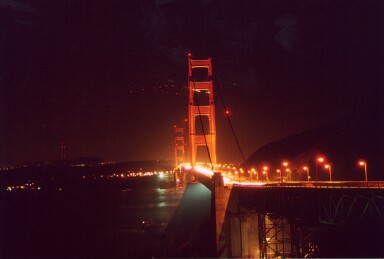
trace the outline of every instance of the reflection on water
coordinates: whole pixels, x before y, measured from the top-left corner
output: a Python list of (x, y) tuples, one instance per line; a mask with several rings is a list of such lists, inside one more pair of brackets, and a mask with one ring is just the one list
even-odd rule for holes
[(154, 188), (152, 189), (134, 189), (128, 192), (121, 192), (119, 195), (119, 210), (118, 217), (128, 225), (124, 225), (135, 228), (143, 219), (152, 219), (157, 224), (167, 224), (171, 218), (179, 203), (182, 195), (182, 190), (178, 189), (160, 189)]
[[(110, 188), (86, 188), (79, 190), (48, 191), (32, 192), (0, 192), (0, 202), (3, 207), (0, 213), (1, 222), (0, 227), (0, 258), (27, 257), (31, 258), (44, 257), (50, 258), (97, 257), (139, 258), (154, 255), (158, 252), (164, 230), (176, 209), (182, 196), (182, 189), (159, 189), (156, 180), (153, 185), (145, 188), (116, 189)], [(152, 219), (153, 225), (149, 228), (143, 229), (142, 221)]]

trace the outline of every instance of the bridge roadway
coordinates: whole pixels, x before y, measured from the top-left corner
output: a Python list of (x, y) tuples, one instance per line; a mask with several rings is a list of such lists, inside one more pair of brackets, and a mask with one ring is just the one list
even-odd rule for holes
[[(233, 174), (227, 174), (224, 172), (220, 172), (223, 178), (224, 185), (233, 187), (238, 188), (268, 188), (275, 187), (306, 188), (321, 188), (326, 189), (330, 188), (335, 189), (339, 188), (346, 189), (352, 189), (356, 188), (361, 189), (384, 189), (384, 181), (367, 181), (369, 182), (361, 181), (287, 181), (283, 182), (277, 181), (252, 181), (247, 177), (241, 177), (233, 176)], [(182, 170), (194, 176), (200, 182), (204, 184), (207, 188), (212, 189), (214, 173), (213, 171), (204, 167), (198, 167), (200, 166), (192, 167), (187, 165), (182, 168)]]
[[(185, 166), (181, 169), (211, 190), (212, 206), (211, 210), (216, 224), (216, 248), (218, 257), (248, 257), (252, 258), (299, 257), (317, 256), (322, 257), (371, 257), (384, 256), (384, 248), (377, 254), (379, 244), (384, 243), (384, 182), (380, 181), (359, 182), (347, 181), (327, 181), (321, 182), (309, 181), (271, 182), (251, 181), (244, 177), (238, 178), (231, 175), (216, 173), (204, 167), (197, 167)], [(329, 227), (346, 230), (362, 225), (362, 229), (370, 228), (379, 237), (369, 243), (365, 249), (349, 241), (345, 247), (329, 249), (330, 245)], [(355, 254), (360, 250), (368, 250), (373, 253)], [(342, 249), (343, 253), (335, 250)], [(327, 232), (328, 234), (324, 236), (323, 232)]]

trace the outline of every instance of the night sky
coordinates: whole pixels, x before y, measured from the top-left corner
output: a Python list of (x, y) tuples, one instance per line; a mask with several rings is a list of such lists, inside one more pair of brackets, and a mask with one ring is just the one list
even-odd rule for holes
[[(195, 59), (213, 58), (213, 70), (217, 97), (219, 92), (232, 111), (232, 123), (246, 157), (263, 145), (305, 130), (317, 127), (340, 118), (363, 103), (383, 100), (384, 1), (363, 0), (333, 1), (305, 0), (301, 1), (265, 0), (234, 1), (194, 0), (137, 0), (133, 1), (103, 0), (92, 1), (78, 0), (56, 0), (42, 1), (0, 0), (0, 164), (7, 164), (60, 159), (60, 143), (64, 140), (69, 158), (92, 157), (118, 161), (162, 159), (173, 159), (173, 124), (182, 125), (187, 113), (187, 52), (191, 51)], [(218, 162), (241, 162), (241, 158), (223, 114), (220, 99), (216, 98), (218, 149)]]

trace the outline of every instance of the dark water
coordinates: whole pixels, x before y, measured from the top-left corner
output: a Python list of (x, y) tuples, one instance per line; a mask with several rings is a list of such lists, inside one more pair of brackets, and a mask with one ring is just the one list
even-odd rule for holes
[[(156, 257), (164, 255), (164, 230), (172, 217), (181, 199), (183, 190), (174, 188), (168, 189), (160, 189), (156, 176), (150, 176), (144, 182), (132, 182), (124, 186), (107, 184), (85, 185), (80, 188), (56, 190), (26, 191), (1, 191), (0, 196), (0, 258), (131, 258)], [(150, 220), (154, 223), (144, 230), (142, 220)]]

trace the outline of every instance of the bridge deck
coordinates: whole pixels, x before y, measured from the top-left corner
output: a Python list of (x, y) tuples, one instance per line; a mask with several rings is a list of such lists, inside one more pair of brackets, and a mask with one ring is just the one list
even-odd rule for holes
[[(384, 189), (384, 181), (316, 181), (286, 181), (282, 182), (278, 181), (253, 181), (246, 177), (239, 177), (223, 172), (222, 173), (224, 185), (231, 186), (241, 187), (246, 188), (269, 188), (273, 187), (296, 188), (317, 188), (328, 189), (326, 188), (339, 189), (341, 188), (346, 189), (356, 189), (354, 188), (363, 189)], [(202, 167), (197, 167), (186, 166), (182, 169), (186, 172), (193, 175), (200, 180), (203, 184), (208, 183), (212, 183), (212, 178), (214, 174), (212, 170)]]

